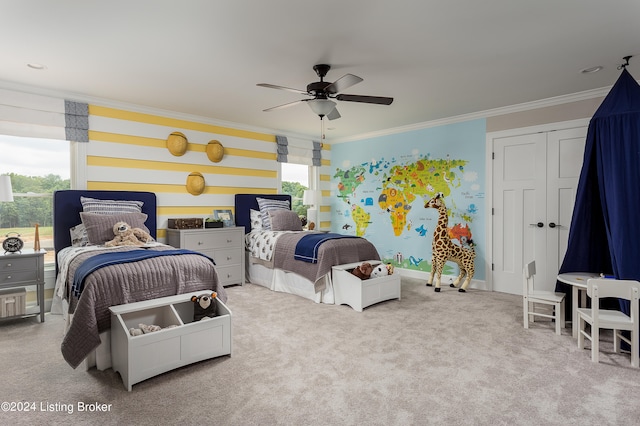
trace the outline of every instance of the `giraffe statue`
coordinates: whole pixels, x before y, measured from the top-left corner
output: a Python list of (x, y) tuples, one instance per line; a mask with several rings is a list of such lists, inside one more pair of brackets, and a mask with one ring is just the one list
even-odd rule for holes
[(452, 261), (458, 264), (460, 271), (459, 275), (450, 286), (455, 287), (459, 284), (466, 274), (466, 279), (458, 291), (465, 292), (474, 274), (474, 263), (476, 254), (471, 241), (469, 241), (469, 248), (462, 247), (453, 243), (450, 239), (448, 231), (448, 220), (447, 209), (443, 200), (444, 196), (442, 193), (438, 193), (424, 204), (424, 208), (436, 208), (439, 213), (438, 223), (435, 229), (432, 244), (432, 262), (431, 271), (427, 286), (432, 286), (434, 277), (437, 273), (434, 292), (440, 292), (441, 276), (444, 266), (447, 261)]

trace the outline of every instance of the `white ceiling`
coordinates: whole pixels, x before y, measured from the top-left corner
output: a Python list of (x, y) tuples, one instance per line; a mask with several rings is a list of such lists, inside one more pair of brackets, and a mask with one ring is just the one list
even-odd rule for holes
[[(305, 98), (294, 93), (255, 86), (262, 82), (300, 89), (318, 79), (312, 67), (319, 62), (333, 65), (325, 80), (334, 81), (349, 72), (365, 79), (344, 92), (351, 94), (395, 97), (392, 106), (337, 102), (342, 118), (326, 122), (328, 140), (343, 140), (390, 129), (612, 86), (618, 76), (623, 56), (636, 55), (628, 69), (635, 78), (640, 77), (640, 0), (631, 0), (273, 0), (0, 0), (2, 19), (0, 27), (0, 83), (5, 87), (34, 87), (84, 99), (110, 100), (215, 119), (222, 123), (239, 123), (247, 127), (319, 138), (321, 120), (304, 104), (265, 113), (261, 110)], [(599, 65), (605, 68), (596, 74), (581, 74), (579, 70)], [(27, 63), (45, 64), (45, 70), (29, 69)]]

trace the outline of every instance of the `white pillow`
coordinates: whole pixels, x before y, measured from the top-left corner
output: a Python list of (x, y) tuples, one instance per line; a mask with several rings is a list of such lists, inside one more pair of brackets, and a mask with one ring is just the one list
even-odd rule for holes
[(89, 241), (87, 232), (84, 224), (82, 223), (70, 228), (70, 232), (71, 244), (73, 247), (83, 247), (89, 245)]
[(250, 211), (250, 215), (251, 231), (257, 231), (262, 230), (262, 219), (260, 211), (255, 210), (251, 209)]

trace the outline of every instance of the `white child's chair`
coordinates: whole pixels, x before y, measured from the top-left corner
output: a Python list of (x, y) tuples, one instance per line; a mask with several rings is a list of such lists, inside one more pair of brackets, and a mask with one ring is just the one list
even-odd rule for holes
[(565, 293), (535, 290), (534, 282), (536, 271), (535, 261), (531, 261), (525, 265), (523, 273), (523, 308), (524, 328), (529, 329), (529, 322), (535, 322), (535, 316), (549, 318), (555, 321), (555, 330), (557, 335), (561, 335), (561, 328), (565, 328)]
[[(631, 365), (636, 368), (640, 367), (639, 356), (639, 304), (640, 282), (632, 280), (622, 280), (597, 278), (587, 280), (587, 293), (591, 298), (591, 308), (579, 308), (577, 312), (579, 328), (578, 339), (578, 348), (583, 349), (585, 337), (591, 341), (591, 357), (593, 362), (598, 362), (599, 356), (599, 329), (612, 329), (614, 340), (614, 352), (620, 352), (620, 339), (631, 345)], [(630, 300), (630, 312), (629, 316), (618, 310), (612, 310), (600, 309), (600, 298), (611, 297)], [(631, 331), (630, 339), (621, 334), (622, 330)], [(591, 335), (586, 332), (586, 323), (591, 324)]]

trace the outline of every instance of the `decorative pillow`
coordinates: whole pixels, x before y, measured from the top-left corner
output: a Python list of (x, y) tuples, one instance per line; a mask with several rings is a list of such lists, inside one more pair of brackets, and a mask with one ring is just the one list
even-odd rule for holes
[(87, 232), (84, 224), (81, 223), (71, 228), (70, 229), (71, 246), (75, 247), (83, 247), (89, 245), (89, 241)]
[(101, 214), (80, 212), (80, 216), (86, 229), (90, 244), (97, 245), (101, 245), (114, 238), (113, 227), (116, 223), (122, 221), (127, 223), (133, 228), (140, 228), (146, 232), (150, 233), (149, 229), (144, 225), (148, 215), (141, 213)]
[(279, 209), (277, 210), (272, 210), (268, 212), (270, 219), (270, 225), (272, 231), (302, 231), (302, 223), (300, 218), (296, 212), (289, 210)]
[(81, 196), (81, 202), (84, 212), (92, 213), (105, 214), (134, 213), (142, 211), (143, 201), (123, 200), (106, 200), (90, 198)]
[(262, 230), (262, 219), (261, 214), (259, 211), (251, 209), (250, 212), (250, 216), (251, 230), (254, 231)]
[(263, 230), (270, 230), (270, 219), (268, 213), (270, 211), (279, 209), (290, 210), (289, 200), (277, 200), (261, 198), (256, 198), (259, 206), (262, 218), (262, 226)]

